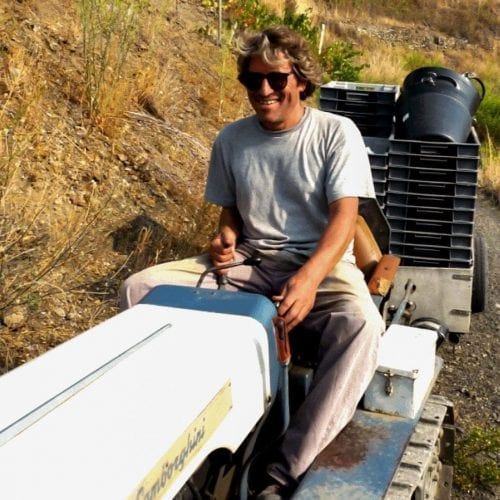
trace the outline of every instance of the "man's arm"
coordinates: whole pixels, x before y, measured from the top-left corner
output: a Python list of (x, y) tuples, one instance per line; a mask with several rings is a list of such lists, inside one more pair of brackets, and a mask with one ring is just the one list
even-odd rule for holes
[(239, 235), (240, 235), (242, 226), (242, 221), (239, 213), (236, 207), (223, 207), (221, 213), (219, 221), (219, 234), (210, 242), (210, 255), (214, 265), (221, 265), (231, 262), (234, 258), (234, 253)]
[(308, 260), (302, 267), (285, 285), (280, 296), (272, 298), (281, 302), (278, 311), (285, 320), (289, 329), (293, 328), (304, 319), (313, 307), (318, 287), (323, 280), (340, 260), (354, 236), (355, 231), (356, 219), (358, 212), (358, 197), (348, 197), (337, 200), (329, 205), (329, 220), (316, 248)]

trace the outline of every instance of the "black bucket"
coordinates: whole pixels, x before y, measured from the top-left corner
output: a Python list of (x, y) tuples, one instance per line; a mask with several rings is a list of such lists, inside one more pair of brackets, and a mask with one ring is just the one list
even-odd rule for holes
[[(460, 74), (449, 69), (438, 67), (424, 67), (411, 72), (405, 79), (402, 86), (401, 93), (396, 104), (396, 114), (395, 134), (397, 138), (428, 141), (456, 142), (461, 143), (466, 142), (471, 130), (474, 115), (484, 96), (485, 90), (483, 82), (473, 74), (469, 73)], [(481, 95), (472, 81), (476, 80), (481, 88)]]

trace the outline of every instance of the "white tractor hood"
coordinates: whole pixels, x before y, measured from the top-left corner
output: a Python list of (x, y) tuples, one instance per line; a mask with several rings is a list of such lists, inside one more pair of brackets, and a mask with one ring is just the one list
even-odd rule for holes
[(171, 498), (211, 451), (218, 448), (236, 449), (263, 414), (271, 398), (269, 371), (269, 336), (262, 324), (254, 318), (237, 315), (186, 309), (150, 304), (139, 304), (16, 369), (0, 377), (0, 466), (2, 497), (10, 500), (40, 498), (63, 499)]

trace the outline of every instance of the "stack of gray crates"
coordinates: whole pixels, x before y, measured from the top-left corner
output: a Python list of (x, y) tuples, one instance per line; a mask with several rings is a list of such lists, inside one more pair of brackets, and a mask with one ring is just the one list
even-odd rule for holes
[(480, 144), (473, 128), (466, 143), (440, 142), (394, 139), (394, 110), (400, 87), (393, 85), (357, 83), (353, 82), (330, 82), (320, 88), (320, 106), (322, 110), (351, 117), (362, 133), (369, 157), (377, 200), (388, 220), (391, 228), (390, 252), (402, 257), (402, 265), (411, 266), (454, 268), (471, 268), (473, 258), (472, 238), (479, 164)]
[(389, 147), (390, 143), (388, 138), (363, 136), (369, 159), (373, 181), (376, 197), (379, 204), (383, 210), (385, 207), (386, 197), (388, 182), (388, 161)]
[(468, 268), (472, 265), (473, 254), (472, 243), (474, 215), (479, 164), (480, 146), (473, 128), (467, 143), (414, 141), (390, 138), (388, 157), (388, 180), (384, 210), (391, 227), (390, 251), (402, 257), (404, 265), (433, 267)]

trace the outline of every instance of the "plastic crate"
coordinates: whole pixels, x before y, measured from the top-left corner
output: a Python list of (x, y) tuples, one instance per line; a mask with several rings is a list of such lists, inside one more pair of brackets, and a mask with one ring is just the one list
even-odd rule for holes
[(376, 199), (381, 209), (384, 209), (385, 207), (385, 195), (379, 194), (376, 193)]
[(407, 231), (400, 231), (393, 230), (390, 237), (391, 243), (397, 244), (399, 243), (432, 246), (455, 248), (457, 247), (471, 249), (472, 247), (472, 235), (460, 235), (456, 236), (445, 234)]
[(384, 182), (384, 185), (385, 184), (388, 174), (388, 168), (386, 167), (371, 166), (371, 171), (373, 180), (379, 182)]
[(335, 114), (349, 118), (354, 122), (360, 131), (362, 136), (387, 137), (390, 135), (393, 128), (393, 115), (380, 115), (363, 113), (359, 113), (340, 111), (330, 111), (323, 109), (323, 111), (331, 112)]
[(429, 233), (440, 233), (452, 236), (473, 236), (473, 222), (454, 222), (427, 220), (423, 220), (407, 218), (393, 217), (388, 214), (387, 218), (392, 231), (403, 231)]
[(340, 113), (341, 112), (349, 112), (374, 115), (387, 115), (391, 117), (394, 115), (395, 107), (394, 103), (381, 103), (372, 101), (352, 100), (339, 99), (321, 98), (320, 96), (320, 109), (327, 111)]
[(448, 183), (471, 184), (476, 184), (478, 177), (478, 171), (459, 171), (461, 170), (449, 171), (431, 168), (405, 167), (401, 167), (389, 166), (388, 175), (388, 179), (394, 179), (420, 181), (429, 182)]
[[(381, 115), (366, 113), (362, 113), (342, 111), (335, 113), (344, 116), (351, 119), (353, 121), (359, 126), (366, 127), (372, 127), (387, 128), (392, 130), (393, 122), (393, 115)], [(376, 135), (377, 138), (381, 136)]]
[(480, 154), (480, 144), (475, 130), (473, 127), (466, 143), (441, 142), (423, 141), (396, 139), (391, 138), (390, 143), (390, 151), (393, 153), (402, 153), (422, 155), (439, 156), (468, 157), (479, 158)]
[(387, 138), (363, 136), (363, 140), (365, 144), (367, 152), (370, 155), (376, 156), (387, 157), (389, 149), (389, 139)]
[(386, 215), (392, 217), (406, 218), (430, 221), (453, 222), (474, 222), (474, 210), (461, 210), (443, 209), (414, 206), (409, 206), (397, 205), (387, 202), (386, 204), (385, 211)]
[(387, 202), (390, 204), (440, 208), (453, 209), (464, 209), (473, 210), (475, 207), (476, 199), (472, 197), (444, 196), (434, 195), (426, 195), (407, 193), (395, 193), (390, 190), (387, 194)]
[(426, 245), (408, 244), (402, 244), (390, 243), (390, 252), (403, 257), (424, 258), (442, 261), (467, 262), (472, 263), (472, 249), (431, 246)]
[(460, 196), (475, 197), (477, 190), (477, 184), (463, 184), (440, 182), (428, 182), (408, 180), (397, 180), (389, 179), (387, 187), (388, 192), (401, 192), (427, 195), (454, 196)]
[(393, 123), (382, 126), (379, 124), (371, 125), (367, 125), (356, 123), (357, 126), (363, 136), (368, 136), (383, 138), (387, 138), (391, 133), (393, 129)]
[(479, 167), (479, 158), (447, 156), (432, 156), (412, 154), (396, 154), (389, 151), (388, 160), (389, 166), (407, 166), (429, 168), (443, 170), (456, 170), (477, 171)]
[(395, 85), (378, 84), (355, 82), (332, 81), (325, 84), (320, 87), (320, 98), (339, 99), (343, 100), (367, 102), (390, 103), (395, 103), (399, 93), (399, 86)]
[(373, 154), (368, 154), (370, 165), (373, 167), (381, 167), (386, 169), (388, 165), (387, 164), (387, 155)]
[(375, 193), (379, 195), (386, 195), (386, 185), (385, 181), (379, 181), (374, 179), (373, 182)]
[(460, 268), (469, 269), (473, 263), (469, 260), (455, 260), (434, 258), (424, 257), (403, 256), (401, 259), (401, 266), (422, 267), (449, 268)]

